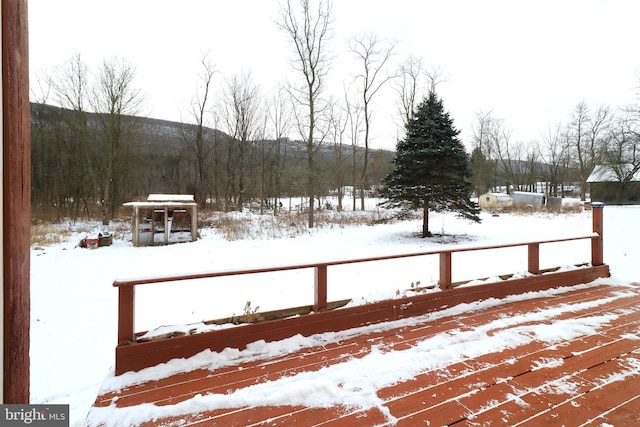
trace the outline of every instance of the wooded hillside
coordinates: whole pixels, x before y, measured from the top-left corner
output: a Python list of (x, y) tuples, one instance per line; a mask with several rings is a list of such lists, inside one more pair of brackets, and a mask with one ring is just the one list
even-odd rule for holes
[[(86, 217), (108, 220), (115, 217), (122, 202), (145, 199), (149, 193), (179, 193), (194, 194), (201, 207), (223, 210), (240, 209), (256, 202), (275, 207), (281, 197), (305, 195), (306, 154), (301, 143), (287, 139), (239, 141), (218, 130), (204, 127), (201, 146), (196, 146), (198, 127), (194, 125), (133, 116), (116, 116), (67, 110), (44, 104), (31, 103), (32, 143), (32, 189), (33, 215), (50, 220)], [(315, 195), (323, 196), (340, 187), (351, 186), (359, 187), (364, 148), (327, 142), (315, 154)], [(367, 187), (375, 186), (389, 170), (393, 152), (382, 150), (369, 150)]]

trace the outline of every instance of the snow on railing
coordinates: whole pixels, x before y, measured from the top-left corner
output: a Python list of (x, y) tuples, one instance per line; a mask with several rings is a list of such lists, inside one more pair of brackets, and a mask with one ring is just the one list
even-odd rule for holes
[(452, 280), (452, 254), (456, 253), (524, 246), (528, 246), (528, 272), (534, 275), (540, 275), (540, 245), (545, 244), (587, 239), (591, 239), (591, 262), (592, 266), (604, 265), (603, 252), (603, 204), (595, 202), (592, 206), (592, 233), (584, 236), (486, 246), (455, 248), (363, 258), (329, 261), (314, 263), (245, 269), (205, 272), (195, 274), (139, 278), (130, 280), (117, 280), (112, 284), (119, 289), (118, 304), (118, 343), (134, 342), (135, 338), (135, 287), (140, 285), (169, 282), (251, 274), (256, 274), (303, 269), (315, 269), (314, 300), (313, 308), (315, 312), (327, 310), (327, 275), (328, 267), (340, 265), (388, 260), (429, 255), (439, 255), (439, 285), (441, 290), (451, 289), (453, 285)]

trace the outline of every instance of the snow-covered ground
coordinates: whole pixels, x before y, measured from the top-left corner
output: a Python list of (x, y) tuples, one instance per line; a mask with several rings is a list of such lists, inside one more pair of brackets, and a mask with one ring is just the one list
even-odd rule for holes
[[(75, 247), (84, 233), (72, 236), (68, 241), (31, 251), (31, 403), (63, 403), (71, 405), (71, 426), (81, 425), (103, 382), (107, 379), (113, 383), (114, 350), (116, 345), (117, 291), (111, 284), (116, 279), (262, 266), (293, 264), (439, 249), (446, 245), (476, 246), (588, 235), (591, 231), (591, 211), (566, 214), (482, 214), (482, 224), (470, 223), (449, 214), (431, 214), (431, 231), (445, 235), (426, 239), (419, 238), (420, 220), (370, 226), (332, 227), (318, 228), (294, 238), (267, 238), (226, 241), (217, 229), (200, 229), (201, 239), (196, 242), (157, 247), (133, 248), (129, 240), (116, 238), (112, 246), (89, 250)], [(313, 304), (313, 270), (298, 270), (280, 273), (221, 278), (191, 283), (183, 282), (138, 287), (136, 294), (136, 331), (149, 330), (164, 325), (187, 324), (244, 313), (247, 304), (262, 311)], [(329, 300), (351, 298), (357, 303), (397, 297), (419, 282), (423, 286), (438, 281), (438, 258), (429, 256), (329, 268)], [(616, 281), (629, 282), (639, 280), (637, 243), (640, 239), (640, 206), (606, 206), (604, 212), (604, 256)], [(461, 253), (453, 255), (453, 281), (527, 271), (526, 247)], [(590, 243), (583, 241), (541, 245), (541, 267), (564, 266), (590, 261)], [(282, 352), (293, 343), (269, 344), (268, 352)], [(238, 357), (238, 352), (209, 355), (218, 361)], [(251, 351), (267, 351), (259, 345)]]

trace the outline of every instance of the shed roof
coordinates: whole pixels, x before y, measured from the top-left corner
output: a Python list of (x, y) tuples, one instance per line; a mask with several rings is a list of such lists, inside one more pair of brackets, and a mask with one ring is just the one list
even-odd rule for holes
[(196, 206), (193, 195), (173, 194), (150, 194), (147, 199), (147, 201), (133, 202), (126, 202), (122, 206), (144, 208), (167, 207), (171, 208), (188, 207)]
[(533, 198), (542, 198), (546, 196), (542, 193), (529, 192), (521, 191), (513, 191), (511, 195), (515, 198), (517, 196), (520, 198), (526, 197)]
[(123, 206), (130, 207), (147, 208), (166, 207), (171, 208), (190, 207), (197, 206), (196, 202), (165, 201), (157, 201), (153, 202), (149, 201), (144, 202), (127, 202), (123, 204)]
[(194, 196), (185, 194), (150, 194), (147, 199), (147, 201), (152, 202), (194, 202)]
[(493, 193), (489, 192), (491, 193), (486, 193), (481, 195), (480, 197), (492, 196), (501, 201), (510, 201), (512, 200), (512, 196), (506, 193)]

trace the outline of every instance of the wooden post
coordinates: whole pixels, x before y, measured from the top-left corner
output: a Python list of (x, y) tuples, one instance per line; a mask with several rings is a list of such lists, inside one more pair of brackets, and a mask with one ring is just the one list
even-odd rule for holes
[(169, 209), (165, 205), (164, 210), (164, 244), (166, 245), (168, 244), (169, 234), (169, 224), (168, 217)]
[(133, 341), (135, 334), (135, 286), (119, 286), (118, 291), (118, 345)]
[(314, 311), (316, 312), (325, 311), (327, 307), (327, 265), (319, 265), (315, 267), (314, 297)]
[(2, 144), (3, 148), (2, 185), (2, 229), (3, 339), (3, 381), (2, 404), (29, 404), (30, 376), (30, 227), (31, 198), (30, 187), (30, 129), (28, 23), (27, 0), (2, 0), (0, 9), (2, 25)]
[(592, 239), (592, 266), (604, 265), (603, 248), (603, 213), (604, 203), (600, 202), (592, 202), (592, 231), (598, 234), (598, 236)]
[(196, 242), (197, 238), (198, 219), (197, 216), (197, 204), (192, 205), (191, 222), (191, 240)]
[(528, 272), (532, 274), (536, 275), (540, 274), (539, 259), (539, 243), (532, 243), (528, 245)]
[(441, 290), (452, 289), (452, 253), (447, 251), (444, 252), (440, 252), (440, 275), (439, 284)]
[(140, 211), (138, 206), (134, 206), (133, 211), (134, 209), (134, 218), (132, 236), (133, 243), (134, 247), (139, 245), (140, 223)]

